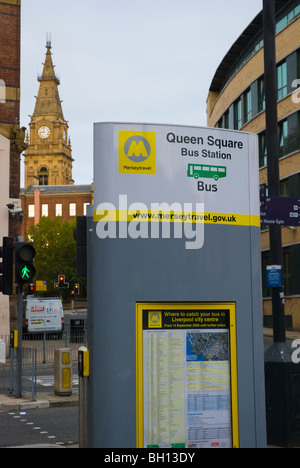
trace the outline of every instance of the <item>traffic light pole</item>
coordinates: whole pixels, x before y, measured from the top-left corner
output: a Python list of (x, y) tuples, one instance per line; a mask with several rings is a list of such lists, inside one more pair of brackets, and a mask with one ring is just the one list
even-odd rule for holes
[(16, 398), (21, 398), (22, 389), (21, 385), (22, 377), (22, 344), (23, 322), (23, 289), (22, 285), (17, 285), (17, 295), (18, 299), (17, 308), (17, 324), (18, 334), (19, 338), (17, 351), (16, 368)]

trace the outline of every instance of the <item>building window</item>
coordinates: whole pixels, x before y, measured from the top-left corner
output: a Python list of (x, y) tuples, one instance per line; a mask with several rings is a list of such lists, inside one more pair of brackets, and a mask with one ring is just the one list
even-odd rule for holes
[(84, 216), (88, 215), (87, 214), (87, 207), (91, 204), (87, 203), (84, 203), (83, 209), (84, 213)]
[(218, 128), (222, 129), (223, 127), (223, 116), (218, 122), (216, 126), (216, 128)]
[(265, 83), (264, 78), (261, 78), (258, 83), (258, 88), (259, 86), (258, 93), (258, 100), (259, 100), (258, 104), (258, 108), (259, 112), (264, 111), (265, 111), (266, 107), (265, 94)]
[(40, 169), (39, 176), (39, 185), (42, 186), (47, 186), (48, 184), (48, 172), (47, 168), (44, 167)]
[(76, 203), (70, 203), (69, 208), (69, 216), (72, 217), (76, 216)]
[(6, 87), (5, 83), (1, 78), (0, 81), (0, 103), (5, 104), (6, 102)]
[(48, 217), (48, 204), (42, 204), (42, 217)]
[(281, 181), (280, 182), (280, 196), (283, 197), (299, 198), (300, 196), (300, 175), (299, 173), (285, 179)]
[(300, 14), (300, 5), (298, 5), (284, 17), (276, 23), (276, 34), (278, 34), (280, 32)]
[(234, 103), (234, 129), (236, 130), (240, 130), (243, 124), (242, 117), (242, 100), (240, 99)]
[(266, 166), (267, 164), (267, 144), (266, 133), (264, 132), (259, 135), (259, 166), (262, 167)]
[(55, 213), (56, 213), (56, 217), (62, 217), (62, 204), (56, 204)]
[(229, 110), (227, 110), (223, 115), (217, 124), (216, 128), (221, 128), (228, 129), (229, 127)]
[(224, 117), (224, 127), (225, 129), (229, 129), (229, 110), (225, 112)]
[(278, 100), (282, 99), (283, 98), (288, 95), (288, 88), (287, 67), (287, 63), (286, 61), (277, 67), (277, 73), (278, 93)]
[(30, 218), (34, 218), (35, 216), (35, 205), (29, 205), (28, 208), (28, 217)]
[[(292, 114), (286, 119), (278, 123), (279, 137), (279, 157), (282, 158), (300, 149), (300, 112)], [(259, 136), (259, 147), (260, 167), (267, 166), (267, 149), (266, 132), (262, 132)]]
[(289, 143), (288, 136), (289, 138), (288, 131), (288, 120), (285, 120), (279, 123), (279, 157), (281, 158), (289, 154)]
[(244, 123), (246, 123), (252, 119), (252, 96), (251, 89), (250, 89), (245, 93), (244, 98)]

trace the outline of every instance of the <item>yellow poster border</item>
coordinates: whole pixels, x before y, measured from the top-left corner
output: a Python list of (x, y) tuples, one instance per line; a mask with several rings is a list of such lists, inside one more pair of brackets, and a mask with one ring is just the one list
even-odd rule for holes
[(232, 302), (224, 302), (208, 303), (137, 303), (136, 306), (136, 412), (137, 448), (143, 448), (144, 444), (144, 429), (143, 372), (143, 310), (149, 310), (153, 311), (176, 310), (228, 310), (230, 318), (230, 358), (231, 380), (231, 402), (232, 424), (232, 434), (233, 448), (239, 448), (239, 421), (238, 398), (237, 352), (236, 331), (236, 304)]

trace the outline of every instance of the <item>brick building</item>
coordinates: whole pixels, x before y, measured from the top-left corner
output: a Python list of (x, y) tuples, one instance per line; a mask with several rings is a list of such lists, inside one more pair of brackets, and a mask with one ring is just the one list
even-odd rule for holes
[[(21, 204), (19, 197), (20, 189), (20, 154), (27, 147), (24, 143), (25, 129), (20, 127), (20, 54), (21, 0), (6, 0), (0, 2), (0, 245), (2, 245), (2, 238), (9, 235), (16, 239), (21, 232), (22, 215), (18, 214), (11, 215), (7, 205), (14, 205), (14, 208), (20, 208)], [(15, 323), (16, 315), (16, 301), (13, 297), (9, 302), (9, 298), (0, 294), (0, 337), (9, 335), (10, 329), (10, 317)]]
[[(9, 195), (11, 202), (16, 207), (20, 206), (19, 196), (20, 188), (20, 155), (26, 146), (24, 142), (25, 136), (25, 129), (20, 127), (20, 51), (21, 29), (21, 0), (6, 0), (0, 2), (0, 135), (6, 138), (10, 141), (10, 164)], [(20, 216), (10, 216), (9, 223), (9, 234), (15, 238), (20, 234), (22, 220)]]
[(72, 221), (76, 219), (76, 216), (81, 216), (86, 215), (86, 209), (87, 205), (92, 204), (93, 196), (93, 185), (67, 185), (63, 186), (31, 186), (21, 190), (21, 194), (22, 206), (24, 214), (24, 219), (22, 227), (22, 236), (29, 232), (29, 229), (32, 224), (38, 224), (40, 216), (45, 216), (52, 219), (58, 216), (64, 221)]
[[(259, 135), (260, 167), (260, 184), (267, 183), (267, 157), (266, 134), (265, 97), (264, 62), (263, 19), (262, 11), (235, 42), (218, 68), (211, 84), (207, 102), (207, 118), (208, 126), (238, 130), (255, 133)], [(276, 38), (278, 97), (278, 119), (280, 158), (280, 174), (281, 196), (292, 197), (300, 197), (300, 94), (298, 89), (300, 74), (300, 0), (276, 0)], [(300, 330), (300, 228), (283, 227), (282, 231), (284, 264), (283, 269), (285, 296), (286, 323), (288, 328)], [(271, 293), (266, 284), (266, 267), (270, 261), (269, 230), (263, 228), (261, 234), (264, 322), (266, 326), (272, 326)]]

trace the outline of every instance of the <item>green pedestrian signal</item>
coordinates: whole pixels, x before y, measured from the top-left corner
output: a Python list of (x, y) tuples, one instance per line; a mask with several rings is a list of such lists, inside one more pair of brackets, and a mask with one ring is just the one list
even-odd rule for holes
[(30, 278), (29, 272), (30, 274), (31, 272), (31, 271), (26, 265), (22, 270), (22, 279), (24, 279), (25, 280)]
[(16, 275), (15, 279), (17, 284), (21, 285), (26, 284), (32, 284), (34, 281), (34, 277), (36, 273), (36, 270), (34, 266), (34, 259), (36, 255), (36, 252), (32, 243), (18, 242), (16, 245), (15, 268)]

